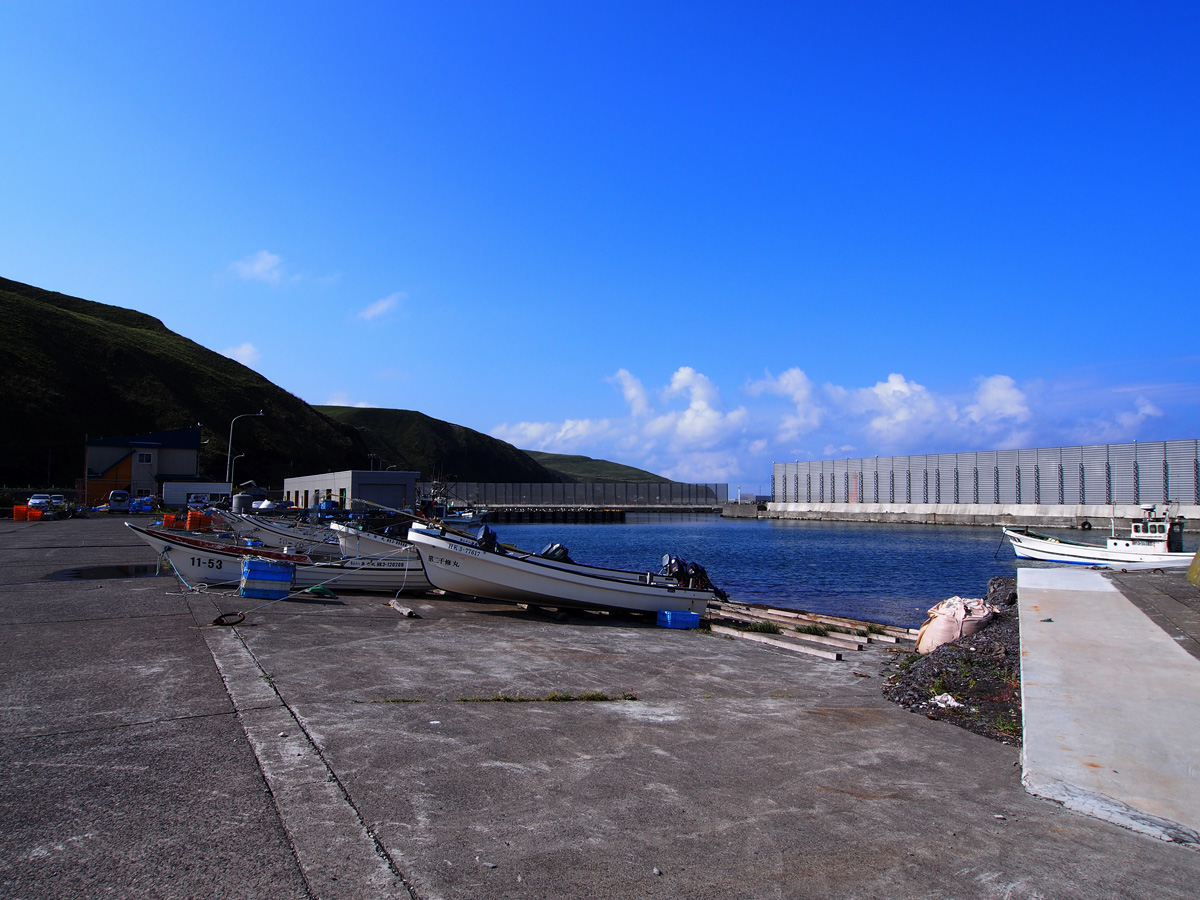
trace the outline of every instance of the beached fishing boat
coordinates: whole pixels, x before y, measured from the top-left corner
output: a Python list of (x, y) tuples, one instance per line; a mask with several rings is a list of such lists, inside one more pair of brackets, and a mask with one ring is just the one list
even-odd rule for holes
[(299, 523), (293, 520), (279, 520), (247, 514), (225, 511), (213, 512), (214, 526), (228, 530), (243, 539), (260, 541), (265, 547), (278, 550), (287, 549), (309, 555), (332, 556), (339, 554), (338, 540), (329, 528), (322, 524)]
[(328, 526), (336, 538), (343, 556), (375, 556), (386, 555), (398, 552), (406, 548), (412, 553), (413, 549), (412, 544), (404, 540), (336, 522), (331, 522)]
[(1195, 554), (1183, 550), (1184, 518), (1167, 515), (1157, 516), (1155, 504), (1141, 504), (1144, 517), (1132, 520), (1129, 536), (1117, 536), (1114, 522), (1111, 536), (1101, 545), (1032, 532), (1026, 528), (1003, 528), (1004, 535), (1008, 537), (1018, 558), (1087, 565), (1129, 565), (1161, 567), (1189, 566)]
[(387, 554), (360, 556), (346, 556), (330, 559), (317, 558), (304, 553), (291, 553), (263, 548), (240, 547), (232, 543), (202, 538), (192, 534), (141, 527), (125, 522), (127, 526), (163, 558), (189, 583), (238, 583), (243, 558), (253, 557), (288, 563), (294, 566), (294, 586), (301, 588), (324, 585), (332, 589), (398, 592), (425, 592), (433, 587), (425, 574), (418, 554), (411, 546), (400, 547)]
[(600, 568), (574, 563), (563, 546), (555, 544), (536, 554), (503, 547), (497, 542), (495, 533), (486, 525), (475, 536), (449, 530), (434, 524), (414, 523), (409, 529), (408, 540), (418, 548), (429, 580), (438, 588), (463, 595), (553, 608), (574, 607), (646, 611), (688, 611), (703, 614), (709, 602), (727, 597), (711, 584), (703, 567), (667, 555), (659, 572), (632, 572)]

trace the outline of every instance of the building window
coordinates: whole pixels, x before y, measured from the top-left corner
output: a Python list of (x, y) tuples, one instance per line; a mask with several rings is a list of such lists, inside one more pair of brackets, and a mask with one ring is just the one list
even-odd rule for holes
[(138, 452), (137, 457), (137, 462), (140, 464), (152, 464), (152, 454), (148, 452)]

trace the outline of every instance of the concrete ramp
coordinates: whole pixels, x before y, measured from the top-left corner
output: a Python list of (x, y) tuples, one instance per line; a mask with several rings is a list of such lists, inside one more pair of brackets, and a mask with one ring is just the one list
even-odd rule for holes
[(1028, 792), (1063, 803), (1066, 807), (1163, 839), (1200, 847), (1200, 663), (1133, 604), (1099, 571), (1069, 568), (1019, 568), (1018, 580), (1021, 638), (1024, 735), (1022, 780)]

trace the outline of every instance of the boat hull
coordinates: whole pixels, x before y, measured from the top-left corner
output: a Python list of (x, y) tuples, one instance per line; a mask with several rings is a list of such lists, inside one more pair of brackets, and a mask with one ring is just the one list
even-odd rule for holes
[(1149, 548), (1104, 546), (1006, 528), (1003, 533), (1009, 539), (1018, 558), (1073, 564), (1092, 565), (1149, 564), (1164, 567), (1187, 567), (1195, 557), (1193, 553), (1158, 551)]
[(342, 554), (349, 557), (366, 556), (383, 556), (401, 551), (406, 547), (411, 549), (412, 545), (405, 541), (368, 531), (361, 530), (335, 522), (328, 526), (336, 536)]
[(243, 548), (181, 534), (142, 528), (127, 522), (127, 526), (160, 555), (166, 557), (178, 573), (190, 583), (236, 583), (240, 581), (242, 560), (249, 557), (262, 558), (291, 563), (295, 566), (294, 586), (300, 588), (324, 585), (334, 589), (397, 592), (425, 592), (432, 588), (415, 550), (410, 547), (389, 556), (345, 557), (333, 560), (320, 560), (301, 554), (292, 554), (258, 548)]
[(244, 538), (261, 541), (264, 546), (277, 550), (287, 548), (306, 555), (333, 556), (338, 555), (338, 542), (328, 527), (323, 526), (303, 525), (299, 523), (286, 524), (253, 516), (222, 511), (218, 515), (220, 524)]
[(470, 540), (443, 533), (439, 530), (411, 527), (408, 538), (419, 550), (429, 580), (437, 587), (446, 591), (493, 600), (559, 608), (564, 607), (615, 609), (649, 612), (666, 611), (686, 611), (704, 613), (709, 602), (716, 599), (714, 591), (685, 588), (673, 579), (648, 573), (623, 572), (548, 560), (521, 552), (503, 553), (481, 549)]

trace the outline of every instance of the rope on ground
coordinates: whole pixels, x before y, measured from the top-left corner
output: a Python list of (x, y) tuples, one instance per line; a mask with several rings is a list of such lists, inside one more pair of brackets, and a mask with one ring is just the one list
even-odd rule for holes
[(184, 593), (207, 593), (209, 586), (207, 583), (199, 582), (194, 586), (188, 583), (179, 571), (171, 562), (166, 552), (159, 554), (159, 564), (165, 563), (184, 588)]
[[(302, 588), (291, 588), (285, 596), (273, 599), (250, 609), (233, 613), (224, 613), (213, 620), (213, 626), (232, 626), (241, 623), (249, 613), (255, 612), (282, 601), (291, 599), (305, 593), (319, 593), (316, 589), (324, 589), (328, 591), (328, 586), (349, 575), (351, 572), (343, 572), (327, 579)], [(379, 557), (373, 557), (369, 559), (387, 559), (398, 554), (405, 554), (409, 553), (409, 548), (399, 548)], [(406, 584), (410, 569), (406, 566), (403, 570), (403, 576), (402, 585)], [(404, 590), (403, 586), (397, 592), (397, 597)]]

